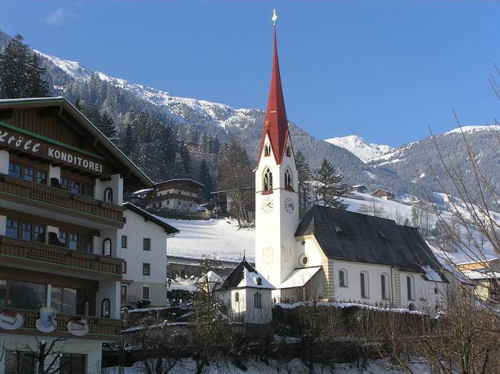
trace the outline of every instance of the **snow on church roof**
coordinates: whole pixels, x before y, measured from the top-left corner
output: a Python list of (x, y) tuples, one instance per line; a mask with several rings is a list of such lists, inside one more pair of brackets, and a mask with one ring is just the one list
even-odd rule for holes
[(302, 287), (306, 285), (312, 278), (322, 267), (320, 266), (316, 266), (312, 267), (300, 268), (294, 270), (290, 275), (280, 286), (280, 288), (291, 288)]
[(240, 288), (255, 288), (270, 289), (274, 290), (276, 288), (270, 284), (265, 278), (256, 271), (250, 271), (245, 267), (243, 273), (243, 278), (240, 282), (237, 287)]
[(244, 259), (236, 266), (236, 268), (228, 274), (221, 284), (218, 285), (216, 289), (219, 291), (223, 291), (235, 288), (253, 288), (268, 289), (273, 290), (276, 288), (265, 278), (250, 264)]

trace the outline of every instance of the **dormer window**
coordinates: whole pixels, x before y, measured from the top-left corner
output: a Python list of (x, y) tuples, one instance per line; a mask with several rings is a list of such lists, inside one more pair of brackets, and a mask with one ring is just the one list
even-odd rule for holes
[(271, 148), (270, 144), (266, 143), (264, 147), (264, 156), (270, 156), (271, 152)]
[(273, 183), (272, 174), (271, 170), (268, 168), (266, 168), (264, 172), (263, 179), (263, 190), (264, 192), (268, 192), (272, 191), (273, 187)]

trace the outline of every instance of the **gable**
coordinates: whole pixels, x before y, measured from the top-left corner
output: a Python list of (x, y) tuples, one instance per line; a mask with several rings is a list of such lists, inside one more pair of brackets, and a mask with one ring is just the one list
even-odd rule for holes
[(38, 158), (42, 160), (65, 168), (77, 170), (107, 180), (112, 174), (121, 174), (125, 181), (125, 186), (136, 189), (152, 186), (151, 180), (87, 119), (72, 105), (62, 97), (52, 98), (0, 100), (0, 147), (23, 156)]

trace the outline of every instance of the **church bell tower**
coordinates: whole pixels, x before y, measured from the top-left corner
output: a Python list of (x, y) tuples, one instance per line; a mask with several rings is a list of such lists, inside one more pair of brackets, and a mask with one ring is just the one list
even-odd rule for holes
[(299, 222), (298, 191), (298, 183), (297, 172), (289, 130), (281, 84), (277, 48), (276, 24), (277, 14), (273, 9), (274, 43), (271, 82), (266, 115), (261, 139), (257, 166), (255, 171), (256, 233), (255, 239), (256, 269), (278, 289), (273, 296), (280, 300), (279, 287), (295, 268), (299, 267), (299, 255), (294, 235)]

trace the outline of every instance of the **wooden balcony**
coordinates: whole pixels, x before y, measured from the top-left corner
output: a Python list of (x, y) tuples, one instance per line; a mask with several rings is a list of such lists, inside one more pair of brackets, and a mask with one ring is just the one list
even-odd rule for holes
[(0, 308), (0, 312), (5, 311), (14, 311), (20, 313), (24, 319), (24, 324), (19, 328), (15, 330), (4, 330), (0, 329), (0, 333), (25, 334), (36, 336), (50, 336), (66, 338), (83, 339), (89, 339), (109, 341), (115, 341), (120, 340), (122, 324), (121, 320), (117, 320), (108, 318), (99, 318), (92, 316), (78, 316), (88, 320), (89, 330), (88, 334), (82, 337), (75, 336), (68, 332), (67, 327), (68, 322), (76, 315), (69, 315), (57, 314), (56, 319), (57, 323), (57, 327), (55, 331), (51, 333), (44, 333), (37, 330), (35, 326), (36, 321), (39, 317), (37, 311), (13, 308)]
[(39, 267), (39, 263), (44, 263), (43, 269), (48, 269), (64, 271), (70, 271), (75, 276), (79, 275), (85, 278), (104, 279), (121, 279), (122, 264), (123, 260), (121, 259), (73, 250), (66, 248), (40, 243), (26, 241), (0, 236), (0, 258), (2, 263), (7, 262), (14, 264), (19, 264)]
[(26, 182), (22, 180), (14, 178), (4, 174), (0, 174), (0, 198), (26, 203), (39, 207), (53, 209), (61, 213), (102, 222), (119, 228), (123, 228), (123, 208), (119, 206), (77, 194), (73, 194), (68, 191), (58, 188), (40, 184)]

